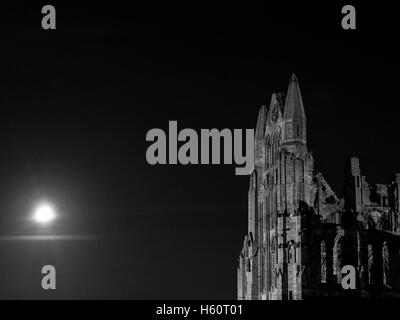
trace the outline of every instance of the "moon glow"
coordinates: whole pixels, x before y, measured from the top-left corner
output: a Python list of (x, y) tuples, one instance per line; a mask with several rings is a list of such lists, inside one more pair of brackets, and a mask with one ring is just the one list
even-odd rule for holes
[(43, 204), (40, 204), (35, 208), (33, 216), (33, 220), (37, 223), (41, 225), (46, 225), (50, 223), (56, 218), (56, 214), (55, 210), (52, 205), (45, 203), (41, 203)]

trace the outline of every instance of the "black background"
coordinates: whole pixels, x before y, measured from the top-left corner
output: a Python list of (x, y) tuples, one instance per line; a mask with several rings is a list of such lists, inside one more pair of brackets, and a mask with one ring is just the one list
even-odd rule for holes
[[(342, 30), (341, 23), (343, 3), (300, 6), (285, 2), (281, 5), (211, 4), (162, 5), (135, 6), (113, 1), (106, 4), (74, 2), (55, 4), (57, 12), (57, 30), (47, 32), (41, 28), (41, 7), (49, 3), (2, 5), (0, 24), (0, 151), (0, 298), (41, 298), (236, 299), (236, 262), (247, 227), (247, 199), (248, 177), (234, 175), (234, 166), (151, 166), (146, 163), (146, 132), (153, 128), (168, 129), (168, 120), (177, 120), (179, 128), (255, 128), (259, 106), (269, 103), (272, 92), (286, 92), (291, 73), (296, 73), (301, 87), (307, 118), (309, 148), (314, 152), (317, 171), (321, 171), (337, 193), (341, 195), (345, 160), (352, 154), (360, 157), (362, 169), (371, 183), (390, 182), (394, 172), (400, 172), (400, 155), (398, 151), (399, 87), (398, 28), (395, 8), (383, 3), (367, 5), (354, 4), (357, 10), (357, 30)], [(10, 240), (9, 236), (46, 231), (34, 230), (25, 222), (33, 205), (43, 197), (53, 202), (62, 214), (51, 233), (86, 236), (75, 240), (44, 241)], [(52, 263), (57, 269), (57, 290), (48, 293), (41, 289), (41, 266)]]

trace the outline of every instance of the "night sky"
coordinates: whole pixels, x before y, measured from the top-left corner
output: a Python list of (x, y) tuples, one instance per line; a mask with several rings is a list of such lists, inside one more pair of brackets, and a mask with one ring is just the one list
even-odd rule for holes
[[(357, 155), (361, 162), (361, 168), (371, 183), (389, 183), (395, 172), (400, 172), (399, 132), (399, 70), (398, 29), (393, 8), (383, 6), (357, 7), (357, 31), (341, 29), (342, 5), (295, 7), (289, 5), (229, 6), (163, 6), (133, 7), (121, 2), (85, 5), (80, 2), (55, 5), (57, 12), (57, 30), (47, 32), (41, 28), (41, 8), (45, 3), (31, 3), (8, 7), (1, 5), (0, 24), (0, 247), (0, 298), (19, 298), (228, 299), (236, 298), (236, 262), (247, 227), (247, 193), (249, 177), (235, 175), (234, 165), (186, 166), (179, 165), (151, 166), (146, 163), (146, 133), (153, 128), (168, 129), (168, 120), (177, 120), (179, 129), (186, 128), (255, 128), (259, 107), (269, 103), (273, 92), (286, 92), (291, 74), (296, 72), (301, 88), (307, 117), (308, 145), (315, 155), (316, 167), (340, 196), (342, 190), (345, 160), (351, 155)], [(54, 203), (61, 215), (50, 230), (40, 230), (26, 222), (35, 203), (44, 198)], [(41, 289), (41, 266), (53, 264), (57, 271), (57, 290), (49, 292)], [(40, 234), (44, 233), (70, 236), (53, 241), (17, 239), (19, 235)]]

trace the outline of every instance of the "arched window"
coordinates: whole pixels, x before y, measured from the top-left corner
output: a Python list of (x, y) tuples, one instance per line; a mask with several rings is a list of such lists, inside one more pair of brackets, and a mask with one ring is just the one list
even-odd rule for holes
[(338, 283), (341, 283), (342, 279), (342, 275), (341, 273), (343, 258), (342, 253), (343, 245), (342, 247), (344, 232), (340, 232), (336, 235), (333, 248), (333, 273)]
[(271, 141), (271, 148), (270, 161), (270, 165), (273, 166), (273, 160), (274, 146), (273, 141)]
[(388, 287), (390, 287), (390, 271), (389, 258), (390, 260), (388, 244), (386, 241), (383, 244), (382, 250), (383, 266), (383, 284)]
[(326, 246), (324, 241), (322, 241), (321, 244), (321, 249), (320, 247), (321, 253), (321, 283), (326, 283), (327, 281), (327, 276), (326, 259)]
[(267, 151), (267, 167), (269, 167), (271, 163), (271, 159), (270, 161), (271, 155), (271, 141), (269, 133), (267, 136), (266, 143), (267, 149), (266, 147)]
[(279, 129), (278, 140), (278, 146), (280, 146), (282, 138), (282, 134), (281, 129)]
[(273, 166), (275, 163), (276, 146), (276, 142), (274, 138), (273, 142), (272, 147), (273, 145), (272, 161)]
[(268, 162), (269, 168), (272, 164), (272, 156), (271, 158), (272, 150), (271, 143), (269, 140), (268, 145)]
[(371, 285), (373, 284), (373, 249), (371, 244), (369, 244), (367, 248), (368, 250), (368, 284)]
[(296, 263), (296, 252), (294, 244), (290, 243), (288, 247), (288, 263)]

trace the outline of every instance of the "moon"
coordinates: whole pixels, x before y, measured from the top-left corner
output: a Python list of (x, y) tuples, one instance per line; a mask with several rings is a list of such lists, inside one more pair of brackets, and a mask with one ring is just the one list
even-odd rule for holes
[(35, 208), (33, 216), (33, 220), (37, 223), (41, 225), (47, 225), (53, 221), (56, 217), (56, 212), (54, 208), (51, 204), (45, 203), (41, 203), (43, 204), (40, 204)]

